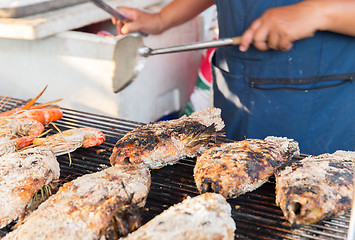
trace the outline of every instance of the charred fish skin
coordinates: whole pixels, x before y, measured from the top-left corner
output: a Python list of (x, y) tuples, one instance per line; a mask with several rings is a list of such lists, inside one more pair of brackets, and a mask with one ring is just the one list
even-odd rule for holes
[(43, 187), (59, 179), (60, 173), (59, 163), (57, 161), (55, 154), (50, 149), (41, 147), (37, 148), (32, 148), (18, 152), (8, 154), (0, 157), (0, 228), (2, 228), (13, 221), (24, 215), (26, 211), (26, 207), (30, 202), (33, 196)]
[(276, 174), (276, 204), (281, 208), (286, 219), (294, 226), (311, 224), (323, 220), (342, 215), (351, 209), (353, 185), (353, 176), (355, 157), (355, 152), (339, 150), (332, 154), (327, 153), (317, 156), (310, 156), (298, 161), (296, 161), (280, 170)]
[(190, 117), (184, 116), (178, 119), (153, 123), (139, 127), (128, 133), (122, 138), (118, 140), (110, 157), (110, 161), (112, 165), (119, 164), (138, 163), (153, 169), (159, 168), (175, 162), (184, 157), (194, 157), (207, 149), (212, 144), (216, 141), (216, 137), (220, 135), (219, 131), (223, 130), (224, 124), (220, 116), (221, 110), (216, 108), (210, 109), (209, 108), (202, 111), (193, 113)]
[(84, 175), (70, 182), (65, 183), (57, 192), (40, 205), (38, 209), (31, 213), (18, 228), (6, 235), (3, 239), (61, 239), (65, 240), (70, 239), (102, 239), (107, 232), (107, 229), (112, 227), (112, 220), (130, 205), (135, 205), (139, 207), (144, 206), (149, 189), (151, 180), (149, 169), (139, 165), (131, 165), (114, 166), (95, 173)]
[(226, 198), (235, 198), (247, 192), (252, 191), (260, 186), (267, 181), (269, 177), (273, 175), (276, 169), (294, 156), (299, 154), (299, 149), (298, 144), (295, 140), (279, 137), (268, 137), (264, 140), (258, 139), (248, 139), (241, 141), (229, 143), (224, 143), (219, 146), (213, 147), (208, 150), (198, 157), (196, 163), (194, 170), (194, 175), (196, 186), (200, 193), (209, 192), (213, 192), (221, 194)]
[(192, 197), (188, 197), (181, 202), (172, 206), (137, 230), (121, 240), (159, 240), (163, 239), (186, 240), (204, 239), (215, 240), (230, 240), (234, 239), (234, 232), (236, 229), (236, 225), (231, 215), (231, 207), (223, 196), (213, 193), (207, 193)]

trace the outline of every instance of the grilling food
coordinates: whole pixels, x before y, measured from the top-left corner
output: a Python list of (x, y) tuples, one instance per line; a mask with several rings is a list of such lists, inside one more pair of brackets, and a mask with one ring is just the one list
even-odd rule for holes
[(11, 222), (25, 215), (26, 207), (30, 202), (33, 196), (43, 187), (59, 179), (60, 172), (59, 165), (53, 152), (46, 148), (32, 148), (20, 152), (12, 153), (0, 157), (0, 228), (4, 227)]
[(62, 112), (59, 108), (49, 107), (44, 107), (46, 108), (36, 109), (31, 109), (27, 110), (19, 111), (10, 116), (13, 118), (20, 119), (22, 119), (27, 118), (36, 120), (45, 125), (58, 120), (62, 118), (63, 117), (63, 113)]
[(197, 187), (200, 193), (211, 192), (219, 193), (226, 198), (234, 198), (240, 195), (253, 190), (259, 187), (268, 180), (268, 178), (274, 174), (275, 170), (295, 155), (299, 155), (299, 150), (298, 143), (291, 139), (269, 136), (265, 140), (257, 139), (248, 139), (241, 141), (229, 143), (225, 143), (211, 148), (198, 157), (196, 163), (194, 170), (194, 176)]
[(276, 203), (282, 210), (284, 215), (289, 222), (294, 225), (303, 224), (312, 224), (324, 219), (327, 219), (341, 215), (351, 209), (352, 198), (353, 194), (353, 177), (355, 157), (355, 152), (345, 151), (337, 151), (332, 154), (327, 153), (317, 156), (310, 156), (298, 161), (293, 162), (276, 173)]
[(33, 139), (33, 144), (36, 146), (45, 146), (51, 148), (55, 152), (56, 156), (62, 155), (75, 150), (80, 147), (87, 148), (95, 146), (102, 144), (105, 140), (105, 136), (100, 130), (93, 128), (75, 128), (60, 132), (56, 134), (51, 135), (47, 137)]
[(7, 154), (12, 153), (25, 147), (31, 144), (35, 138), (35, 136), (28, 136), (24, 137), (12, 139), (6, 138), (0, 138), (0, 157)]
[(206, 193), (192, 198), (190, 197), (166, 210), (162, 213), (154, 218), (136, 231), (128, 235), (124, 240), (154, 240), (169, 239), (180, 240), (210, 239), (208, 240), (234, 239), (234, 232), (236, 228), (235, 223), (231, 216), (231, 208), (224, 197), (218, 194), (212, 193)]
[[(23, 106), (19, 107), (6, 111), (0, 113), (0, 117), (8, 117), (14, 115), (14, 114), (22, 112), (26, 110), (36, 109), (40, 109), (53, 105), (53, 104), (58, 102), (62, 100), (60, 99), (50, 102), (43, 104), (34, 105), (38, 98), (43, 94), (47, 87), (47, 85), (40, 93)], [(5, 100), (5, 96), (3, 99), (1, 99), (0, 103)], [(0, 108), (1, 109), (2, 105)]]
[(217, 108), (207, 109), (202, 111), (196, 112), (188, 117), (184, 116), (178, 119), (153, 123), (139, 127), (128, 133), (117, 142), (110, 158), (111, 165), (133, 163), (138, 163), (147, 166), (152, 169), (156, 169), (175, 162), (184, 157), (194, 157), (207, 149), (210, 144), (214, 142), (218, 133), (224, 126), (224, 124), (220, 116), (221, 110)]
[(120, 233), (133, 230), (132, 227), (136, 227), (139, 217), (135, 208), (144, 206), (151, 182), (149, 169), (138, 165), (124, 165), (108, 168), (98, 172), (82, 176), (70, 182), (65, 183), (57, 192), (44, 202), (24, 220), (23, 224), (18, 226), (15, 230), (6, 235), (3, 239), (66, 239), (109, 239), (113, 238), (116, 239), (119, 235), (114, 236), (115, 232)]
[(0, 118), (0, 138), (14, 138), (28, 136), (39, 136), (44, 130), (44, 128), (43, 124), (38, 121), (33, 119), (23, 118), (16, 119), (10, 118)]

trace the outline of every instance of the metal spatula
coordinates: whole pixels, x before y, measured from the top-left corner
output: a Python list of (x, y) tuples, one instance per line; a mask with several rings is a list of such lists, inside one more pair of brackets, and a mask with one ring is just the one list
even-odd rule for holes
[(143, 68), (145, 64), (146, 57), (150, 56), (155, 55), (180, 52), (197, 50), (227, 46), (240, 44), (241, 38), (239, 37), (227, 38), (216, 40), (204, 42), (200, 42), (161, 48), (154, 49), (144, 46), (142, 38), (140, 35), (133, 35), (120, 39), (118, 43), (117, 54), (118, 58), (117, 67), (117, 77), (113, 83), (114, 92), (116, 93), (122, 90), (132, 82)]
[[(192, 43), (188, 44), (168, 47), (155, 49), (150, 48), (143, 45), (142, 37), (147, 35), (141, 32), (124, 36), (118, 40), (116, 52), (117, 56), (117, 77), (113, 81), (113, 88), (115, 93), (116, 93), (122, 90), (132, 82), (134, 81), (139, 72), (143, 69), (145, 62), (145, 58), (149, 56), (163, 54), (197, 50), (234, 45), (240, 45), (241, 37), (226, 38), (212, 41)], [(96, 5), (110, 14), (114, 17), (124, 22), (128, 22), (129, 20), (125, 15), (125, 14), (109, 5), (102, 0), (90, 0)]]

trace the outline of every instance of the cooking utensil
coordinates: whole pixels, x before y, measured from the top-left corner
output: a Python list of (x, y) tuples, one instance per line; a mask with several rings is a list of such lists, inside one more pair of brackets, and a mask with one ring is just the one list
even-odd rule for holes
[[(124, 13), (118, 9), (112, 7), (104, 1), (102, 0), (91, 0), (94, 4), (100, 8), (108, 13), (116, 19), (117, 19), (123, 22), (124, 23), (126, 23), (130, 21)], [(142, 32), (138, 32), (139, 34), (143, 36), (147, 36), (148, 35)]]
[[(135, 77), (141, 69), (138, 67), (142, 65), (138, 63), (136, 58), (131, 58), (131, 56), (134, 56), (136, 51), (136, 46), (143, 46), (143, 42), (140, 36), (145, 36), (147, 35), (139, 31), (138, 33), (121, 36), (117, 43), (117, 51), (119, 55), (117, 62), (117, 68), (116, 70), (118, 77), (113, 79), (113, 88), (115, 93), (119, 92), (127, 86)], [(121, 11), (117, 9), (112, 7), (103, 0), (91, 0), (94, 4), (100, 8), (108, 13), (115, 18), (125, 23), (129, 22), (129, 20), (125, 14)], [(128, 49), (124, 49), (127, 45)], [(133, 48), (128, 46), (135, 46)]]
[(144, 46), (143, 41), (141, 36), (137, 34), (121, 38), (117, 44), (117, 52), (116, 50), (117, 58), (117, 77), (113, 81), (113, 88), (115, 93), (116, 93), (122, 90), (132, 82), (133, 82), (138, 74), (143, 68), (145, 63), (146, 57), (154, 55), (173, 53), (197, 50), (227, 46), (235, 45), (239, 45), (241, 41), (241, 37), (226, 38), (215, 40), (210, 41), (193, 43), (187, 44), (154, 49)]
[[(116, 52), (117, 56), (117, 70), (116, 68), (117, 77), (113, 79), (113, 88), (115, 93), (116, 93), (122, 90), (132, 82), (143, 68), (145, 63), (145, 57), (154, 55), (189, 51), (212, 48), (240, 44), (240, 37), (227, 38), (205, 42), (195, 43), (170, 47), (154, 49), (144, 46), (143, 43), (142, 36), (147, 36), (146, 34), (139, 32), (138, 33), (124, 36), (118, 40)], [(94, 4), (108, 13), (125, 23), (129, 21), (126, 15), (119, 10), (112, 7), (102, 0), (91, 0)]]
[(138, 53), (142, 56), (146, 57), (154, 55), (171, 53), (189, 51), (205, 49), (233, 45), (239, 45), (241, 40), (241, 37), (235, 37), (231, 38), (227, 38), (216, 40), (209, 41), (205, 42), (194, 43), (190, 44), (174, 46), (162, 48), (154, 49), (147, 47), (142, 47), (138, 49)]
[(144, 58), (137, 54), (137, 49), (143, 45), (143, 40), (141, 36), (137, 34), (132, 35), (121, 36), (123, 37), (119, 38), (116, 44), (115, 58), (116, 60), (116, 71), (115, 69), (116, 76), (113, 80), (113, 89), (115, 93), (119, 92), (129, 85), (130, 83), (134, 81), (136, 77), (143, 68), (145, 63)]
[(127, 16), (122, 12), (119, 10), (112, 7), (102, 0), (91, 0), (94, 4), (114, 17), (119, 20), (124, 21), (122, 22), (127, 22), (128, 20)]

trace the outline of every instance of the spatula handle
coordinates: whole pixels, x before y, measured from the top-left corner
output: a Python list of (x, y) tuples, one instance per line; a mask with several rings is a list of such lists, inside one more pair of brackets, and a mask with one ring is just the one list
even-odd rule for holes
[(233, 42), (232, 44), (235, 45), (239, 45), (241, 42), (241, 37), (239, 36), (235, 37), (233, 37), (231, 38)]
[(145, 49), (145, 51), (140, 51), (140, 54), (144, 56), (163, 54), (169, 53), (180, 52), (196, 50), (212, 48), (216, 48), (218, 47), (236, 45), (240, 44), (241, 37), (234, 37), (232, 38), (224, 38), (205, 42), (201, 42), (182, 45), (168, 47), (155, 49)]

